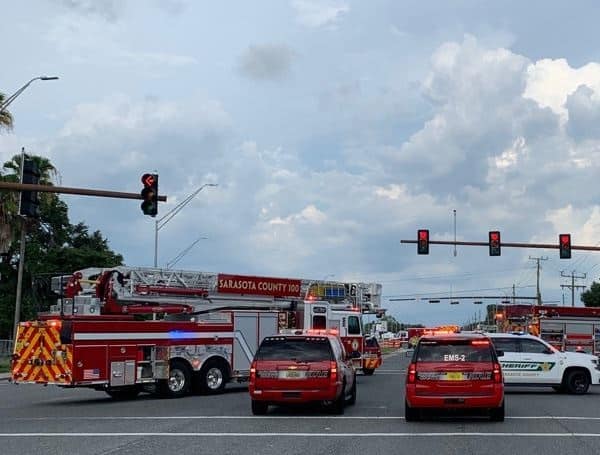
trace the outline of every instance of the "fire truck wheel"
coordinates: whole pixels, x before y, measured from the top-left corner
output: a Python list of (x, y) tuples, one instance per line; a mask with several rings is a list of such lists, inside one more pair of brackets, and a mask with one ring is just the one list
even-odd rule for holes
[(251, 406), (252, 414), (255, 415), (263, 415), (267, 414), (268, 408), (268, 404), (269, 403), (260, 401), (254, 400), (251, 401)]
[(357, 391), (356, 380), (356, 373), (354, 376), (354, 381), (350, 391), (350, 395), (348, 401), (346, 402), (350, 405), (354, 405), (356, 402)]
[(369, 368), (363, 368), (363, 374), (367, 376), (373, 375), (375, 369)]
[(123, 387), (110, 389), (107, 389), (106, 392), (109, 396), (115, 400), (128, 400), (136, 398), (139, 393), (140, 393), (140, 389), (136, 386), (127, 386)]
[(202, 391), (208, 394), (214, 394), (222, 392), (228, 380), (228, 368), (224, 361), (214, 359), (206, 362), (200, 372), (200, 378), (199, 378)]
[(184, 396), (189, 392), (191, 381), (191, 376), (190, 369), (186, 363), (180, 360), (174, 360), (170, 361), (169, 379), (160, 383), (160, 394), (169, 398), (176, 398)]

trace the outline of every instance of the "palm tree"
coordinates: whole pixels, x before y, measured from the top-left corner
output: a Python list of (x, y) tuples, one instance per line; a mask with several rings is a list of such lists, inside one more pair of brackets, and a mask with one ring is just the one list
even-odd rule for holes
[[(19, 224), (17, 221), (18, 217), (19, 193), (14, 191), (8, 192), (0, 193), (0, 253), (4, 253), (8, 251), (17, 233), (15, 229)], [(35, 155), (32, 156), (25, 154), (25, 158), (33, 161), (40, 171), (40, 184), (52, 185), (54, 180), (58, 174), (56, 169), (47, 158)], [(20, 182), (21, 157), (21, 153), (12, 157), (10, 161), (5, 162), (3, 168), (11, 172), (0, 175), (0, 180), (8, 182)], [(53, 193), (42, 193), (42, 197), (50, 196)]]
[[(1, 111), (0, 112), (0, 130), (4, 129), (8, 130), (12, 128), (13, 124), (13, 118), (9, 111), (3, 110)], [(5, 101), (5, 94), (4, 94), (0, 92), (0, 107)]]

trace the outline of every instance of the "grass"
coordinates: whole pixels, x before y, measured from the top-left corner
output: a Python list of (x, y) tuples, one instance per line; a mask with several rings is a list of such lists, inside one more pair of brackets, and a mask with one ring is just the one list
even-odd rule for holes
[(2, 358), (4, 357), (0, 358), (0, 373), (8, 373), (10, 365), (9, 358)]

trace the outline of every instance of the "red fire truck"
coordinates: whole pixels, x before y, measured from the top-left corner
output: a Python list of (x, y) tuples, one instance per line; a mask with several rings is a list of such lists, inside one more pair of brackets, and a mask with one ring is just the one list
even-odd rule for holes
[(37, 320), (19, 323), (12, 364), (12, 380), (16, 383), (54, 384), (65, 387), (87, 387), (104, 391), (114, 398), (132, 398), (143, 390), (178, 398), (194, 390), (218, 394), (229, 381), (246, 382), (254, 353), (263, 338), (288, 328), (337, 329), (348, 351), (352, 353), (359, 369), (366, 360), (361, 314), (379, 310), (382, 285), (374, 283), (349, 283), (236, 275), (144, 268), (117, 267), (110, 269), (86, 268), (70, 276), (53, 278), (53, 289), (61, 295), (49, 312), (40, 314)]

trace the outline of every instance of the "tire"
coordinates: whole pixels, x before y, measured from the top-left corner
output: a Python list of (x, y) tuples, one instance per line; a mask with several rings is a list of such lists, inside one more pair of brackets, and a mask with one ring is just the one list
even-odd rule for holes
[(330, 408), (331, 413), (335, 415), (342, 415), (344, 414), (346, 398), (346, 384), (344, 383), (339, 397), (338, 397), (331, 403)]
[(199, 377), (201, 391), (207, 394), (213, 394), (222, 393), (229, 379), (228, 369), (224, 361), (214, 359), (206, 362), (206, 364), (201, 369)]
[(502, 404), (500, 407), (491, 410), (490, 413), (490, 420), (496, 422), (503, 422), (505, 419), (505, 411), (504, 400)]
[(364, 375), (369, 376), (373, 375), (375, 369), (369, 368), (363, 368), (362, 370)]
[(180, 360), (173, 360), (170, 362), (169, 373), (169, 379), (165, 381), (164, 380), (159, 383), (159, 394), (168, 398), (179, 398), (188, 394), (191, 386), (191, 372), (187, 363)]
[(252, 414), (255, 415), (263, 415), (267, 414), (269, 403), (261, 401), (253, 400), (251, 402), (251, 406)]
[(418, 409), (410, 407), (407, 401), (405, 401), (405, 421), (407, 422), (411, 422), (420, 420), (420, 413)]
[(140, 392), (139, 387), (135, 386), (125, 386), (117, 388), (110, 389), (104, 390), (108, 395), (115, 400), (123, 401), (124, 400), (131, 400), (136, 398)]
[(357, 393), (356, 378), (356, 373), (354, 376), (354, 381), (350, 391), (350, 395), (348, 400), (347, 403), (349, 405), (354, 405), (356, 402)]
[(566, 389), (568, 393), (573, 394), (585, 394), (588, 390), (590, 385), (590, 381), (587, 372), (583, 369), (578, 369), (570, 371), (566, 376), (565, 383)]

